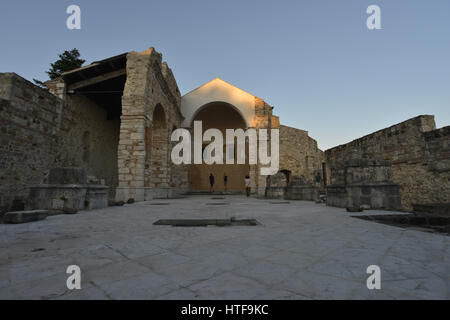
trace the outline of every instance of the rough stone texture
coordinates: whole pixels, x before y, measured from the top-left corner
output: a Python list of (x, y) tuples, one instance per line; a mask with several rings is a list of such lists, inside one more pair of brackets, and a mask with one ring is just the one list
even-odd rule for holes
[(320, 181), (316, 180), (318, 175), (322, 180), (322, 164), (324, 161), (324, 153), (319, 149), (315, 140), (309, 137), (307, 131), (302, 130), (280, 125), (280, 170), (286, 170), (291, 172), (291, 175), (302, 176), (306, 178), (312, 184), (320, 186)]
[(103, 185), (91, 184), (88, 181), (85, 168), (51, 168), (48, 178), (48, 184), (35, 185), (28, 187), (30, 191), (27, 206), (30, 209), (62, 210), (70, 212), (76, 212), (80, 210), (88, 210), (104, 208), (108, 206), (108, 187)]
[[(170, 145), (168, 131), (179, 127), (182, 119), (179, 109), (180, 99), (180, 94), (174, 78), (169, 68), (162, 63), (162, 55), (152, 48), (142, 52), (132, 52), (127, 55), (127, 79), (122, 100), (122, 111), (120, 137), (118, 152), (119, 184), (116, 194), (116, 200), (125, 201), (131, 198), (140, 201), (151, 199), (151, 189), (164, 188), (171, 186), (182, 189), (187, 179), (174, 180), (179, 178), (182, 173), (171, 174), (172, 167), (169, 163), (169, 158), (165, 153)], [(163, 126), (159, 128), (163, 131), (153, 127), (153, 117), (157, 110), (157, 106), (161, 107), (164, 115)], [(153, 170), (152, 162), (161, 164), (158, 168)], [(165, 142), (165, 147), (161, 149), (161, 142)], [(157, 189), (152, 191), (158, 193)]]
[(48, 183), (51, 184), (80, 184), (82, 185), (87, 184), (87, 171), (83, 168), (54, 168), (50, 170), (48, 177)]
[(69, 166), (86, 168), (88, 174), (104, 180), (111, 189), (110, 197), (113, 198), (115, 188), (118, 184), (118, 175), (117, 152), (119, 139), (120, 123), (120, 118), (107, 119), (107, 111), (82, 95), (73, 95), (71, 94), (66, 96), (65, 105), (63, 112), (63, 124), (60, 135), (60, 159), (58, 159), (58, 166)]
[(38, 221), (46, 219), (48, 215), (48, 211), (42, 210), (36, 210), (34, 211), (28, 211), (10, 212), (6, 213), (3, 218), (4, 223), (11, 224), (20, 224)]
[[(66, 91), (66, 84), (62, 78), (47, 82), (49, 91), (44, 90), (12, 73), (0, 74), (0, 213), (5, 212), (15, 203), (20, 205), (26, 202), (28, 193), (27, 186), (43, 183), (50, 168), (71, 166), (85, 168), (88, 174), (95, 176), (110, 186), (110, 197), (120, 201), (175, 197), (187, 192), (193, 178), (201, 180), (208, 177), (191, 177), (188, 166), (176, 166), (170, 162), (170, 151), (175, 143), (169, 140), (173, 130), (180, 127), (183, 117), (180, 110), (181, 96), (173, 74), (161, 54), (151, 48), (143, 52), (129, 52), (126, 57), (126, 76), (121, 105), (122, 112), (120, 120), (111, 116), (106, 110), (118, 113), (119, 109), (109, 110), (106, 102), (101, 107), (75, 90)], [(326, 182), (335, 186), (340, 185), (339, 171), (348, 159), (390, 160), (392, 164), (392, 177), (386, 187), (392, 182), (399, 185), (401, 200), (405, 209), (411, 209), (413, 203), (444, 203), (450, 200), (450, 126), (436, 130), (433, 116), (420, 116), (327, 151), (326, 155), (327, 167), (323, 171), (324, 153), (317, 148), (317, 143), (304, 131), (280, 125), (280, 119), (273, 114), (273, 107), (260, 98), (252, 96), (248, 103), (254, 112), (254, 117), (248, 120), (247, 126), (257, 129), (280, 128), (280, 171), (290, 176), (304, 176), (308, 187), (292, 189), (291, 196), (313, 197), (315, 191), (308, 186), (320, 187)], [(261, 198), (266, 195), (267, 177), (260, 175), (260, 165), (253, 165), (234, 170), (221, 168), (215, 180), (221, 185), (224, 169), (229, 177), (235, 176), (236, 190), (240, 188), (243, 170), (251, 176), (251, 193)], [(363, 175), (367, 168), (352, 168), (354, 176)], [(337, 186), (331, 193), (346, 198), (341, 189)], [(355, 191), (353, 197), (360, 198), (365, 196)], [(365, 181), (377, 181), (376, 176)], [(93, 199), (98, 192), (92, 191)]]
[(61, 113), (63, 106), (63, 101), (37, 86), (13, 73), (1, 73), (0, 78), (0, 213), (7, 211), (14, 199), (20, 199), (25, 201), (28, 194), (27, 185), (32, 184), (42, 183), (49, 169), (57, 162), (57, 157), (60, 150), (59, 145), (60, 129), (62, 120)]
[(317, 201), (319, 198), (319, 188), (306, 180), (303, 176), (292, 176), (286, 192), (285, 199), (294, 200), (300, 200)]
[(326, 151), (327, 166), (331, 175), (331, 184), (339, 184), (340, 174), (336, 175), (344, 162), (350, 159), (389, 160), (392, 164), (392, 172), (393, 182), (399, 185), (401, 202), (405, 210), (411, 210), (414, 203), (431, 203), (448, 202), (450, 198), (450, 126), (435, 130), (434, 116), (422, 115), (366, 136), (344, 145), (333, 148)]
[[(127, 55), (126, 78), (122, 100), (122, 119), (108, 117), (107, 106), (101, 107), (80, 93), (66, 92), (66, 84), (62, 78), (46, 82), (48, 92), (13, 74), (2, 74), (0, 85), (0, 98), (2, 129), (0, 150), (4, 155), (1, 160), (3, 186), (7, 186), (0, 191), (0, 204), (5, 210), (15, 200), (26, 202), (27, 186), (43, 183), (50, 168), (61, 166), (81, 167), (86, 169), (88, 174), (103, 180), (110, 187), (110, 196), (122, 201), (132, 198), (137, 201), (159, 197), (163, 198), (177, 196), (188, 191), (188, 166), (174, 166), (170, 160), (170, 147), (175, 144), (169, 141), (171, 132), (179, 127), (183, 118), (180, 111), (181, 96), (172, 72), (159, 53), (152, 48), (143, 52), (132, 52)], [(308, 138), (306, 131), (280, 126), (278, 117), (272, 114), (272, 107), (262, 99), (254, 97), (255, 114), (250, 124), (252, 128), (261, 129), (281, 128), (280, 154), (283, 169), (312, 177), (321, 166), (313, 163), (321, 156), (314, 140)], [(251, 189), (253, 194), (261, 197), (265, 195), (266, 177), (259, 174), (260, 166), (256, 165), (244, 170), (251, 175)], [(240, 186), (242, 178), (230, 168), (226, 174)], [(293, 155), (290, 140), (301, 145), (303, 151)]]
[[(43, 183), (48, 173), (51, 168), (63, 166), (85, 167), (88, 173), (104, 179), (106, 183), (114, 188), (117, 184), (117, 150), (119, 131), (119, 120), (107, 120), (106, 111), (81, 95), (59, 95), (66, 98), (64, 102), (46, 90), (40, 88), (28, 81), (13, 73), (0, 74), (0, 211), (6, 211), (14, 200), (19, 199), (26, 202), (28, 194), (27, 186)], [(61, 92), (65, 85), (55, 81), (51, 83)]]
[(266, 190), (266, 198), (271, 199), (284, 199), (286, 193), (287, 185), (288, 187), (288, 182), (286, 174), (280, 172), (276, 174), (268, 177), (267, 180), (268, 180)]
[(327, 186), (327, 204), (331, 206), (358, 208), (364, 206), (370, 209), (383, 209), (398, 210), (402, 208), (401, 204), (398, 185), (392, 182), (392, 174), (390, 162), (385, 160), (352, 159), (340, 164), (339, 166), (331, 168), (331, 176), (334, 183)]
[(108, 192), (109, 188), (104, 186), (105, 185), (88, 185), (86, 192), (86, 196), (84, 204), (84, 208), (85, 210), (89, 210), (100, 209), (108, 207)]

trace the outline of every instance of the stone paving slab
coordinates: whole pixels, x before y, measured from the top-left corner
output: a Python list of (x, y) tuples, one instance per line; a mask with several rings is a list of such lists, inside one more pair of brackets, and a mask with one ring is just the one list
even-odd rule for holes
[[(171, 205), (150, 207), (151, 201), (85, 212), (75, 215), (50, 216), (46, 220), (20, 225), (0, 225), (0, 299), (450, 299), (450, 236), (391, 226), (354, 218), (345, 209), (328, 207), (314, 202), (296, 201), (281, 205), (270, 205), (274, 201), (226, 195), (227, 206), (208, 206), (211, 196), (205, 195), (164, 201)], [(158, 219), (256, 219), (262, 224), (257, 227), (242, 226), (226, 227), (177, 227), (152, 225)], [(80, 266), (82, 274), (82, 290), (71, 291), (66, 288), (67, 267), (74, 264)], [(366, 288), (367, 266), (376, 264), (381, 268), (381, 290), (371, 291)], [(357, 215), (392, 214), (386, 211), (365, 211)]]

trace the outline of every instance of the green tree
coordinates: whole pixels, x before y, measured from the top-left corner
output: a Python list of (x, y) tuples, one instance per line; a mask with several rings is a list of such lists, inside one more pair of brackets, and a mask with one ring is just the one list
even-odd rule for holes
[(80, 67), (84, 64), (85, 60), (80, 59), (80, 55), (79, 50), (75, 48), (70, 51), (65, 51), (59, 55), (59, 60), (51, 64), (51, 68), (46, 72), (51, 80), (58, 78), (63, 73)]
[[(46, 72), (51, 80), (55, 79), (61, 76), (62, 73), (81, 67), (86, 60), (80, 59), (80, 55), (79, 50), (75, 48), (69, 51), (67, 50), (60, 54), (59, 55), (59, 59), (55, 63), (51, 63), (51, 68)], [(42, 87), (44, 84), (41, 80), (33, 79), (36, 84)]]

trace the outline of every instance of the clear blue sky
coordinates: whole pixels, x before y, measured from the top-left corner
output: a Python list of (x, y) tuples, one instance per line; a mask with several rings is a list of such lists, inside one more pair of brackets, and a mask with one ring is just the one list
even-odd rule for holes
[[(182, 0), (146, 1), (60, 0), (46, 1), (2, 0), (0, 7), (0, 72), (15, 72), (28, 79), (47, 79), (45, 72), (61, 51), (77, 47), (88, 63), (132, 50), (140, 51), (152, 46), (161, 52), (173, 71), (183, 94), (214, 78), (219, 77), (265, 100), (272, 105), (283, 124), (308, 130), (322, 149), (345, 143), (369, 133), (421, 114), (435, 114), (438, 127), (450, 125), (450, 0), (297, 0), (293, 1), (231, 0)], [(66, 29), (66, 7), (71, 4), (78, 4), (82, 11), (82, 30), (76, 31)], [(366, 26), (366, 9), (371, 4), (378, 4), (382, 11), (382, 30), (369, 31)]]

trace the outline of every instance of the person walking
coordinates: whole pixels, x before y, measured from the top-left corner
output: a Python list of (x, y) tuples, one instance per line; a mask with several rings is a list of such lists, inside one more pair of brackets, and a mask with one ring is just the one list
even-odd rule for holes
[(251, 181), (249, 176), (247, 175), (245, 178), (245, 182), (246, 196), (249, 197), (250, 195), (250, 183)]
[(211, 173), (209, 177), (210, 185), (210, 192), (213, 193), (214, 191), (215, 178), (213, 174)]
[(227, 186), (228, 178), (225, 172), (224, 177), (224, 189), (226, 193), (227, 191)]

